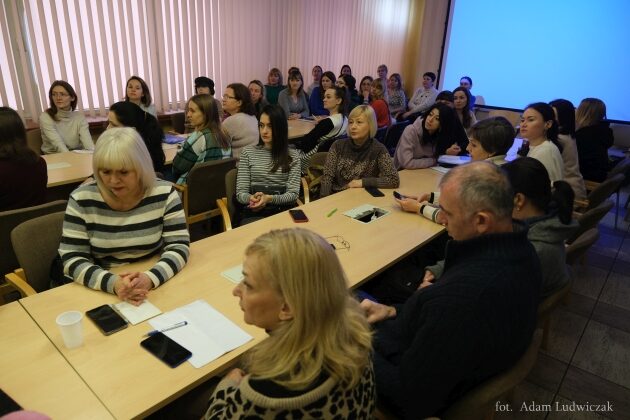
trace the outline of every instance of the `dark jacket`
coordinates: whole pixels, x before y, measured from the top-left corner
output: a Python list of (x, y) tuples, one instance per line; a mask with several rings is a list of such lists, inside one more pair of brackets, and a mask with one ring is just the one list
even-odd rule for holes
[(584, 179), (599, 182), (603, 182), (606, 178), (609, 164), (608, 157), (608, 149), (613, 145), (614, 139), (613, 133), (609, 126), (608, 122), (602, 121), (595, 125), (581, 128), (575, 132), (575, 138), (578, 151), (579, 167)]

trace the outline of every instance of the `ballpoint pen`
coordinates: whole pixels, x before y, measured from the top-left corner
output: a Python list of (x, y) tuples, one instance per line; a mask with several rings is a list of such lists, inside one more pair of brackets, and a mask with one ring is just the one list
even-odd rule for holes
[(328, 213), (326, 217), (328, 217), (328, 218), (332, 216), (337, 210), (337, 208), (332, 209), (329, 213)]
[(168, 331), (187, 325), (187, 321), (182, 321), (173, 325), (160, 330), (153, 330), (144, 335), (144, 337), (149, 337), (159, 333), (162, 333)]

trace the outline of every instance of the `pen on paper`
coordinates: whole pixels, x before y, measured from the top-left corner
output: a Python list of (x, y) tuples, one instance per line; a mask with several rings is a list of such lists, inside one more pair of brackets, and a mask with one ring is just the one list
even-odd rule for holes
[(166, 328), (159, 330), (153, 330), (149, 332), (145, 335), (145, 337), (149, 337), (159, 333), (162, 333), (168, 331), (187, 325), (187, 321), (182, 321)]
[(327, 215), (327, 217), (331, 217), (337, 210), (337, 208), (335, 208), (331, 210)]

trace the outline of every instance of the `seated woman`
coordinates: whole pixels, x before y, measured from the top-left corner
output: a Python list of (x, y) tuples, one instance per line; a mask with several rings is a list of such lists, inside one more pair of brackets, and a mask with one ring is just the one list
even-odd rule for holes
[(301, 152), (300, 156), (302, 163), (302, 173), (305, 173), (311, 156), (317, 152), (322, 147), (330, 146), (328, 141), (332, 142), (338, 137), (346, 134), (348, 122), (346, 117), (347, 111), (347, 93), (345, 88), (337, 87), (333, 87), (326, 90), (324, 98), (324, 106), (329, 112), (329, 116), (318, 121), (314, 128), (307, 134), (292, 141)]
[(38, 205), (46, 202), (47, 184), (47, 166), (45, 160), (29, 148), (27, 144), (25, 127), (22, 120), (16, 111), (8, 107), (0, 107), (0, 211), (5, 211)]
[(385, 92), (384, 87), (380, 78), (376, 78), (373, 82), (371, 86), (371, 99), (370, 106), (374, 109), (377, 119), (377, 127), (380, 128), (389, 127), (391, 124), (391, 119), (389, 107), (386, 100), (384, 96)]
[(577, 227), (577, 223), (572, 218), (574, 194), (569, 184), (563, 181), (555, 181), (552, 188), (547, 171), (540, 161), (527, 157), (512, 161), (502, 167), (509, 179), (515, 194), (514, 201), (513, 218), (525, 222), (529, 227), (527, 237), (534, 247), (540, 260), (543, 274), (543, 280), (541, 290), (541, 299), (548, 296), (568, 283), (569, 275), (565, 261), (565, 240), (572, 235)]
[(43, 143), (41, 149), (43, 153), (47, 154), (64, 152), (77, 149), (94, 150), (94, 145), (87, 121), (83, 113), (75, 111), (77, 106), (78, 98), (72, 86), (66, 81), (57, 80), (53, 82), (49, 91), (49, 98), (50, 108), (40, 115), (39, 121)]
[(200, 163), (212, 160), (218, 160), (231, 157), (232, 153), (229, 139), (223, 131), (214, 99), (209, 94), (202, 94), (191, 97), (187, 104), (187, 117), (195, 130), (186, 140), (174, 158), (172, 166), (173, 174), (177, 179), (177, 184), (185, 185), (188, 173), (196, 163)]
[(577, 147), (575, 139), (575, 109), (573, 105), (570, 101), (563, 99), (557, 99), (548, 104), (552, 106), (558, 125), (558, 141), (562, 146), (562, 151), (561, 153), (564, 165), (564, 180), (571, 185), (575, 195), (576, 200), (586, 200), (586, 190), (583, 178), (580, 170)]
[(464, 128), (468, 131), (477, 121), (475, 116), (472, 110), (472, 102), (470, 92), (465, 88), (460, 86), (454, 89), (453, 93), (454, 103), (454, 107), (456, 111), (458, 117)]
[[(472, 161), (486, 160), (500, 166), (508, 163), (505, 159), (507, 152), (512, 146), (515, 135), (515, 131), (512, 125), (506, 118), (500, 116), (498, 117), (491, 117), (477, 122), (471, 129), (471, 135), (467, 149), (470, 154)], [(440, 193), (437, 191), (430, 193), (423, 193), (418, 196), (410, 195), (406, 195), (401, 199), (396, 199), (397, 203), (401, 206), (402, 210), (413, 213), (421, 214), (430, 220), (435, 221), (441, 220), (439, 216), (439, 199)]]
[(278, 99), (278, 104), (281, 106), (285, 113), (286, 118), (291, 119), (296, 119), (309, 117), (310, 113), (307, 96), (303, 89), (303, 79), (301, 73), (293, 71), (289, 76), (287, 88), (280, 92)]
[(285, 87), (282, 83), (282, 74), (278, 68), (272, 68), (268, 74), (268, 84), (265, 85), (265, 98), (269, 104), (278, 104), (278, 97), (281, 91), (285, 89)]
[(315, 88), (320, 86), (320, 82), (323, 71), (322, 67), (318, 65), (315, 65), (312, 70), (312, 72), (313, 82), (307, 87), (306, 92), (309, 97), (311, 96), (313, 91)]
[(246, 86), (240, 83), (232, 83), (227, 86), (223, 98), (223, 108), (229, 115), (223, 122), (223, 128), (231, 139), (232, 155), (238, 159), (243, 148), (249, 145), (256, 144), (258, 140), (258, 121), (255, 115), (255, 108), (252, 103), (250, 91)]
[(564, 163), (561, 155), (562, 147), (558, 141), (558, 127), (552, 107), (545, 103), (539, 102), (528, 105), (521, 118), (520, 127), (520, 136), (524, 139), (529, 140), (518, 151), (519, 155), (524, 156), (532, 157), (539, 160), (544, 165), (548, 172), (551, 182), (553, 182), (564, 179)]
[(358, 93), (356, 87), (356, 79), (351, 75), (342, 75), (337, 78), (335, 85), (338, 87), (345, 87), (348, 93), (349, 97), (348, 108), (348, 112), (355, 108), (357, 106), (363, 103), (363, 99)]
[(165, 154), (162, 145), (164, 137), (163, 131), (156, 118), (131, 102), (118, 102), (110, 106), (108, 117), (108, 128), (121, 127), (131, 127), (136, 129), (140, 135), (150, 153), (153, 164), (154, 170), (161, 173), (164, 172), (165, 164)]
[(439, 156), (444, 154), (457, 155), (464, 153), (468, 143), (466, 132), (456, 116), (455, 111), (448, 106), (441, 103), (436, 103), (429, 108), (424, 118), (418, 118), (411, 124), (405, 128), (394, 153), (394, 164), (397, 169), (417, 169), (435, 166)]
[(357, 106), (350, 114), (348, 128), (350, 138), (337, 140), (331, 147), (323, 170), (320, 193), (321, 197), (349, 188), (375, 187), (380, 188), (397, 188), (399, 184), (399, 177), (387, 150), (383, 144), (374, 139), (377, 130), (375, 113), (372, 108), (366, 105)]
[(370, 103), (371, 97), (370, 98), (371, 92), (371, 86), (373, 82), (373, 78), (370, 76), (364, 76), (361, 80), (359, 90), (360, 95), (362, 100), (362, 104), (368, 105)]
[(218, 114), (222, 120), (223, 112), (221, 101), (214, 97), (215, 93), (215, 84), (213, 80), (209, 78), (204, 76), (196, 77), (194, 81), (195, 90), (195, 94), (208, 94), (212, 96), (216, 104), (218, 109)]
[(352, 71), (350, 66), (346, 64), (345, 64), (341, 67), (340, 72), (340, 76), (345, 75), (352, 75)]
[(300, 188), (300, 160), (296, 150), (288, 150), (288, 124), (282, 109), (276, 105), (267, 105), (262, 111), (259, 124), (260, 138), (258, 144), (245, 147), (242, 152), (237, 175), (236, 196), (237, 200), (243, 207), (239, 218), (242, 225), (280, 212), (296, 206)]
[(614, 143), (614, 137), (612, 132), (606, 119), (606, 106), (604, 102), (596, 98), (585, 98), (580, 103), (576, 112), (576, 131), (575, 135), (578, 152), (580, 170), (584, 179), (597, 182), (601, 182), (605, 180), (609, 169), (608, 150)]
[[(145, 300), (149, 291), (161, 285), (179, 272), (186, 263), (189, 255), (189, 238), (182, 206), (178, 194), (170, 183), (156, 179), (148, 150), (137, 132), (131, 128), (112, 128), (104, 132), (98, 139), (93, 157), (93, 168), (95, 180), (76, 189), (71, 194), (66, 211), (59, 251), (64, 269), (64, 273), (78, 283), (94, 289), (116, 294), (120, 299), (138, 305)], [(116, 274), (109, 271), (111, 267), (137, 261), (155, 255), (160, 255), (158, 262), (147, 271)]]
[(228, 373), (218, 385), (210, 399), (205, 419), (262, 418), (324, 418), (365, 419), (372, 418), (376, 394), (371, 359), (371, 332), (357, 304), (348, 292), (344, 272), (334, 250), (325, 239), (307, 229), (294, 229), (274, 230), (259, 237), (247, 248), (243, 265), (244, 280), (234, 288), (233, 294), (239, 298), (245, 322), (263, 328), (269, 333), (269, 337), (245, 354), (243, 370), (235, 369)]
[(400, 74), (394, 73), (389, 77), (388, 82), (388, 103), (391, 116), (393, 117), (400, 112), (405, 112), (407, 104), (407, 99), (404, 91), (402, 87), (402, 80)]
[(309, 107), (310, 111), (313, 116), (325, 116), (329, 115), (327, 110), (324, 106), (323, 101), (325, 92), (330, 88), (335, 86), (336, 80), (334, 73), (327, 71), (323, 73), (320, 79), (319, 86), (315, 87), (309, 97)]
[(148, 86), (144, 80), (137, 76), (132, 76), (127, 80), (126, 88), (125, 101), (134, 103), (140, 107), (143, 111), (147, 112), (156, 117), (157, 115), (155, 107), (152, 103), (152, 98)]
[(269, 104), (265, 98), (265, 91), (264, 86), (261, 81), (257, 80), (252, 80), (248, 86), (249, 92), (250, 90), (251, 99), (255, 109), (255, 115), (258, 120), (263, 107)]

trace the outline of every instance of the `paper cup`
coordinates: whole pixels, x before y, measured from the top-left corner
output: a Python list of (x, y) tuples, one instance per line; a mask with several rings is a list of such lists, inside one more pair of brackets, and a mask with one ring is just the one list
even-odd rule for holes
[(75, 348), (81, 346), (83, 342), (83, 335), (82, 322), (83, 314), (78, 311), (68, 311), (61, 314), (56, 318), (56, 322), (59, 327), (65, 346), (69, 349)]

